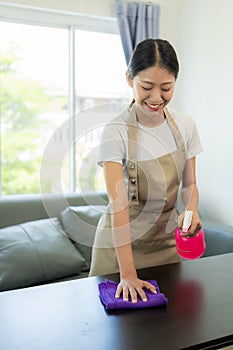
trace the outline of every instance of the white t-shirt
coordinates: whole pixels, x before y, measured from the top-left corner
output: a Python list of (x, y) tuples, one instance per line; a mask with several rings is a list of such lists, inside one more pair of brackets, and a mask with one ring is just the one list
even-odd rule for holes
[[(124, 111), (121, 115), (114, 119), (105, 126), (102, 134), (99, 148), (98, 163), (101, 167), (105, 161), (111, 161), (123, 164), (124, 166), (126, 158), (128, 160), (128, 130), (127, 126), (128, 118), (128, 112)], [(151, 128), (146, 127), (138, 123), (137, 140), (137, 161), (143, 161), (157, 158), (163, 156), (176, 150), (177, 146), (172, 132), (167, 120), (166, 118), (163, 123), (157, 127)], [(169, 111), (174, 119), (181, 133), (185, 147), (186, 153), (186, 159), (190, 159), (200, 153), (203, 149), (195, 122), (192, 117), (170, 108)]]

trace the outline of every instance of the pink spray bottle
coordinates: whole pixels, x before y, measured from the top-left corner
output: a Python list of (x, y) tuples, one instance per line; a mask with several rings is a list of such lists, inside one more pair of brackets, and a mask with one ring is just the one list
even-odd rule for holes
[(204, 236), (204, 232), (201, 228), (198, 232), (194, 237), (190, 237), (182, 235), (183, 234), (187, 234), (192, 221), (192, 217), (193, 213), (192, 211), (185, 211), (185, 212), (182, 229), (181, 231), (178, 227), (175, 232), (176, 248), (178, 253), (181, 257), (186, 259), (191, 260), (199, 258), (203, 255), (206, 248), (206, 245)]

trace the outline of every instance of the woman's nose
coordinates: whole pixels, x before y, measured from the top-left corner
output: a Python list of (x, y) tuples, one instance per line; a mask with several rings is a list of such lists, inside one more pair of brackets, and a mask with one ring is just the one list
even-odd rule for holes
[(157, 88), (155, 88), (151, 90), (151, 94), (150, 95), (151, 99), (155, 102), (161, 102), (162, 97), (161, 90)]

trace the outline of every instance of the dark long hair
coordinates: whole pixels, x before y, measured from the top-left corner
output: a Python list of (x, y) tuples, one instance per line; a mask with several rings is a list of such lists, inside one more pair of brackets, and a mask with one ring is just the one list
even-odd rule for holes
[(170, 43), (166, 40), (160, 39), (146, 39), (138, 44), (135, 49), (132, 55), (128, 66), (128, 70), (130, 78), (132, 79), (141, 71), (157, 64), (162, 68), (166, 70), (170, 73), (174, 75), (176, 80), (178, 75), (179, 69), (179, 65), (176, 53), (174, 49)]

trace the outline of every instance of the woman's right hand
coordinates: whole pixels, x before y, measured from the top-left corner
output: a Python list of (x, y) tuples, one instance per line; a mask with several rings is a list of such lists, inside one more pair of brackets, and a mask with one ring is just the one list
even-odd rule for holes
[(130, 276), (126, 278), (122, 278), (119, 284), (118, 285), (115, 295), (116, 298), (120, 298), (121, 292), (123, 295), (123, 300), (125, 301), (129, 301), (129, 297), (133, 303), (137, 303), (138, 299), (138, 295), (145, 303), (147, 301), (147, 297), (145, 292), (143, 288), (149, 289), (152, 293), (156, 294), (157, 292), (155, 286), (148, 282), (140, 279), (139, 280), (137, 276)]

